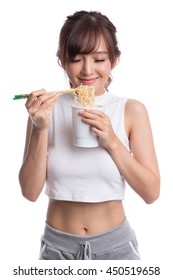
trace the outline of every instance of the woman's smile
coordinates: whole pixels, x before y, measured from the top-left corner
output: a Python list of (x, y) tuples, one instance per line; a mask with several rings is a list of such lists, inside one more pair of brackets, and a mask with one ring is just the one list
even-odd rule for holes
[(83, 78), (79, 78), (79, 79), (83, 85), (90, 85), (94, 83), (98, 78), (87, 78), (89, 79)]

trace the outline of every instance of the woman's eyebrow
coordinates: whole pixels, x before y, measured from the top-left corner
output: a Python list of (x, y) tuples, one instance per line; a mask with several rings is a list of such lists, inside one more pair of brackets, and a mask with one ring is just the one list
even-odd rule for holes
[[(98, 54), (109, 54), (108, 51), (95, 51), (93, 52), (89, 53), (93, 55)], [(77, 54), (75, 55), (84, 55), (82, 54), (86, 55), (86, 53), (80, 52)]]
[(99, 54), (108, 54), (108, 52), (106, 51), (97, 51), (94, 53)]

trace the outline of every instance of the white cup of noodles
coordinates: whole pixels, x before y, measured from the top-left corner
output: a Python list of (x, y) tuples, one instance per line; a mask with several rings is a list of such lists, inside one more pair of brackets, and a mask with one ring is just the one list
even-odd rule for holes
[(90, 127), (91, 126), (87, 124), (83, 122), (82, 123), (82, 118), (79, 114), (79, 112), (84, 110), (86, 109), (90, 109), (90, 110), (94, 109), (103, 111), (103, 106), (101, 105), (94, 105), (91, 107), (81, 107), (80, 105), (74, 104), (76, 105), (72, 105), (72, 120), (73, 138), (73, 145), (77, 146), (78, 147), (83, 147), (88, 148), (95, 147), (99, 146), (99, 140), (98, 136), (91, 132)]

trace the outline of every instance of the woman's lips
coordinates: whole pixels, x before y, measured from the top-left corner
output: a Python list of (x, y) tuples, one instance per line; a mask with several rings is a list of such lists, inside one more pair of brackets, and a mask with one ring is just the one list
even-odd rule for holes
[(93, 78), (95, 79), (80, 79), (81, 83), (84, 85), (88, 85), (93, 84), (96, 80), (98, 78)]

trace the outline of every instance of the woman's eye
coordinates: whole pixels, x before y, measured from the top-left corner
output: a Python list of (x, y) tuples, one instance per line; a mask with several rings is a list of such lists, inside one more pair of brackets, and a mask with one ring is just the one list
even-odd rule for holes
[(95, 62), (104, 62), (106, 60), (104, 59), (95, 59)]
[(80, 62), (80, 59), (71, 59), (70, 61), (71, 63), (75, 63)]

